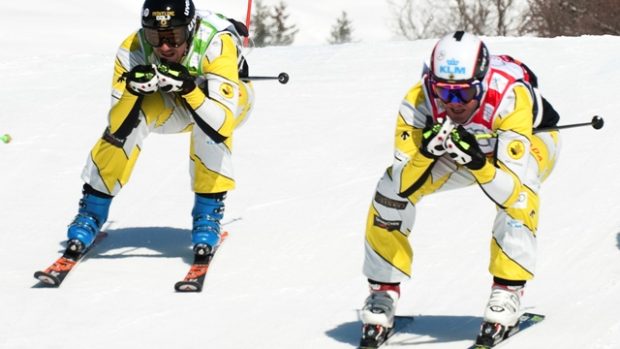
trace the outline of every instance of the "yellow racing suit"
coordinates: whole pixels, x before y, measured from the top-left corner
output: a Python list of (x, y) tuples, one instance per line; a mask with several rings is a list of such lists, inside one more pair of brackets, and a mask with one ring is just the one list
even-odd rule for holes
[(108, 118), (108, 127), (91, 151), (82, 175), (83, 180), (97, 191), (113, 196), (117, 194), (128, 181), (141, 151), (143, 140), (151, 133), (172, 133), (191, 132), (191, 139), (189, 153), (193, 192), (201, 193), (220, 193), (234, 188), (231, 154), (233, 130), (242, 123), (249, 114), (253, 103), (253, 92), (251, 84), (239, 80), (239, 66), (244, 63), (239, 51), (239, 37), (230, 29), (232, 24), (220, 15), (208, 13), (205, 17), (197, 19), (197, 26), (182, 63), (194, 77), (198, 88), (184, 95), (159, 91), (149, 95), (139, 96), (130, 93), (120, 77), (137, 65), (157, 64), (161, 62), (144, 38), (142, 29), (130, 35), (121, 45), (116, 55), (112, 86), (112, 104)]
[(427, 72), (421, 82), (411, 88), (400, 105), (394, 137), (395, 141), (394, 162), (379, 181), (367, 216), (363, 273), (371, 280), (387, 283), (399, 282), (412, 275), (413, 250), (408, 239), (415, 222), (416, 206), (424, 196), (441, 191), (477, 184), (498, 209), (492, 231), (489, 271), (493, 276), (507, 280), (529, 280), (533, 278), (536, 261), (536, 237), (539, 214), (539, 192), (541, 183), (548, 177), (554, 167), (560, 151), (559, 131), (533, 132), (544, 117), (540, 108), (541, 96), (528, 80), (528, 69), (505, 56), (492, 56), (489, 70), (482, 83), (484, 91), (478, 108), (464, 128), (477, 137), (480, 148), (487, 156), (486, 164), (480, 170), (471, 170), (454, 162), (447, 153), (437, 159), (426, 158), (419, 150), (423, 130), (428, 123), (447, 116), (446, 112), (432, 95)]

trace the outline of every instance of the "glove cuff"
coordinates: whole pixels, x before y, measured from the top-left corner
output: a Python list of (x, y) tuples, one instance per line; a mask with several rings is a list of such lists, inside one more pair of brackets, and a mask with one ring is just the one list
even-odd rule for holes
[(495, 177), (496, 169), (486, 158), (481, 167), (477, 168), (470, 168), (471, 172), (479, 183), (487, 183), (491, 181)]
[(190, 93), (195, 90), (197, 86), (195, 82), (192, 80), (185, 80), (183, 84), (182, 90), (179, 93), (183, 96), (184, 96)]
[(488, 162), (487, 158), (485, 157), (487, 156), (482, 153), (476, 153), (471, 155), (472, 159), (472, 160), (464, 165), (470, 170), (474, 171), (482, 169)]
[(428, 159), (436, 160), (441, 156), (435, 155), (427, 151), (425, 147), (422, 147), (418, 149), (420, 154)]

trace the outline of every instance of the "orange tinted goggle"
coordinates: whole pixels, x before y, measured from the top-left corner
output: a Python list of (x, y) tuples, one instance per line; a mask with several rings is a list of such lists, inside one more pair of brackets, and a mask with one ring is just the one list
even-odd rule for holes
[(175, 48), (180, 46), (188, 40), (189, 33), (186, 27), (175, 27), (175, 28), (164, 30), (160, 30), (149, 28), (144, 28), (144, 32), (146, 40), (151, 46), (156, 47), (161, 47), (164, 43), (170, 46)]

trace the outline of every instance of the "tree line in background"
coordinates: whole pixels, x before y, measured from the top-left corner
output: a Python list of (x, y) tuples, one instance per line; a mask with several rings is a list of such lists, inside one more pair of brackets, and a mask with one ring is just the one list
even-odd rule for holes
[(588, 35), (620, 35), (620, 6), (619, 0), (451, 0), (441, 7), (433, 6), (436, 2), (432, 0), (387, 0), (395, 19), (392, 28), (394, 33), (411, 40), (443, 36), (447, 31), (459, 29), (471, 32), (478, 35), (504, 36), (533, 35), (543, 37)]
[[(285, 2), (281, 1), (277, 4), (270, 7), (264, 4), (262, 0), (256, 0), (254, 10), (251, 19), (251, 24), (250, 28), (251, 36), (254, 46), (258, 47), (273, 46), (283, 46), (293, 44), (295, 36), (299, 31), (294, 24), (288, 24), (289, 15), (287, 12), (287, 6)], [(344, 10), (332, 28), (330, 36), (326, 41), (332, 44), (339, 44), (353, 41), (352, 34), (353, 30), (352, 23), (349, 19), (346, 12)]]
[(255, 2), (255, 6), (251, 21), (251, 37), (256, 47), (273, 46), (283, 46), (292, 44), (296, 35), (299, 31), (294, 24), (291, 25), (287, 24), (288, 19), (287, 6), (283, 1), (272, 7), (265, 6), (261, 0)]
[[(586, 35), (620, 35), (620, 0), (449, 0), (438, 6), (436, 0), (386, 0), (391, 10), (393, 18), (391, 28), (394, 33), (410, 40), (441, 37), (448, 31), (460, 29), (479, 35), (496, 36), (508, 36), (531, 35), (546, 37)], [(291, 45), (299, 31), (294, 24), (288, 24), (287, 4), (283, 0), (278, 4), (270, 7), (257, 0), (251, 22), (251, 36), (255, 47)], [(327, 42), (331, 44), (339, 44), (353, 42), (353, 24), (346, 11), (342, 11), (333, 25)]]

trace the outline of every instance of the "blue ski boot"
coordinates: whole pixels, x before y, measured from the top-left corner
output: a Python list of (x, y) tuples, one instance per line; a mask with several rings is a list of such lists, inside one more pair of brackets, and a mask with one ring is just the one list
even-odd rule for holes
[(194, 253), (198, 255), (207, 255), (211, 253), (220, 240), (220, 222), (223, 217), (224, 211), (224, 201), (226, 192), (214, 194), (195, 194), (195, 200), (194, 207), (192, 211), (193, 220), (192, 237), (192, 242), (194, 245)]
[(82, 252), (92, 244), (96, 236), (107, 219), (112, 197), (106, 196), (107, 197), (95, 195), (96, 191), (89, 186), (85, 186), (83, 192), (83, 196), (80, 200), (78, 213), (68, 228), (67, 236), (69, 240), (67, 250), (74, 252)]

